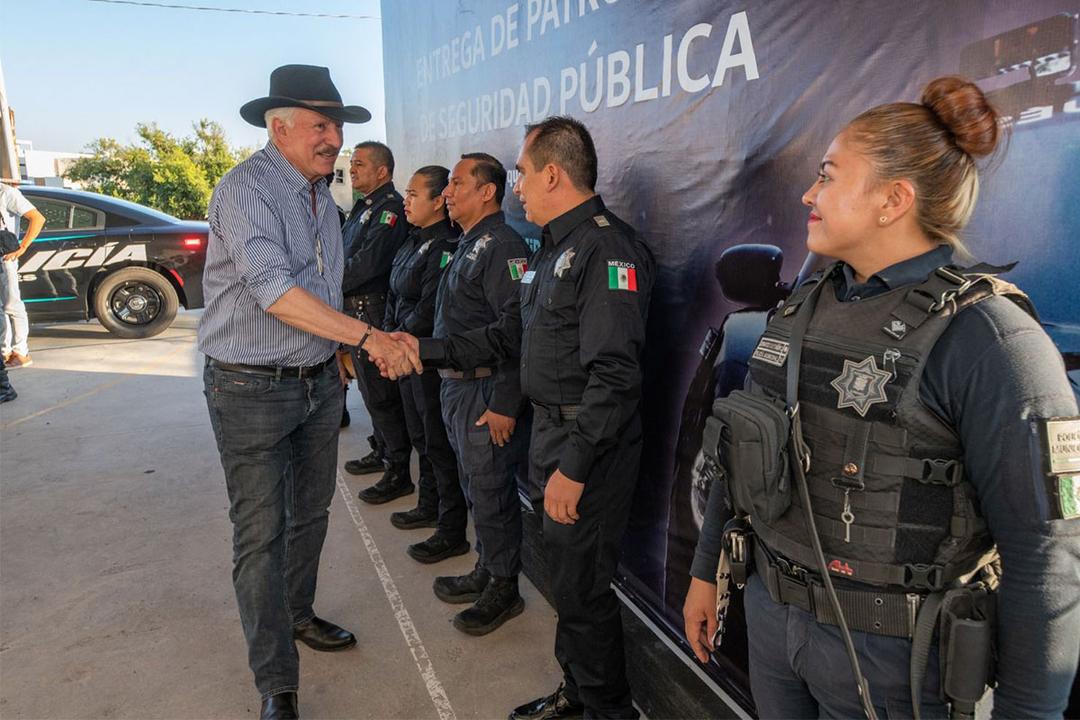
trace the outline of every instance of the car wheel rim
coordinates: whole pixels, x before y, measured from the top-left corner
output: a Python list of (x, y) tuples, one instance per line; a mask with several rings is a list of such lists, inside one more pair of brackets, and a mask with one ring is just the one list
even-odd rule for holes
[(116, 288), (110, 298), (110, 308), (114, 316), (120, 321), (129, 325), (145, 325), (154, 321), (160, 313), (163, 303), (163, 299), (160, 293), (150, 285), (137, 281), (128, 281)]

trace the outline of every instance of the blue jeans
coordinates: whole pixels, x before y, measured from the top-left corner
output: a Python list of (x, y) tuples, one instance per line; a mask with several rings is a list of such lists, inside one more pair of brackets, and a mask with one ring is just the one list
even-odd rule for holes
[(319, 560), (328, 524), (328, 512), (335, 488), (338, 436), (343, 400), (336, 364), (330, 363), (325, 370), (308, 379), (291, 379), (227, 371), (209, 365), (204, 372), (204, 392), (226, 479), (233, 528), (233, 582), (255, 684), (263, 698), (298, 689), (299, 665), (291, 627), (312, 618)]
[[(860, 718), (864, 715), (839, 629), (835, 626), (818, 623), (811, 614), (797, 607), (773, 602), (759, 574), (749, 577), (745, 593), (751, 688), (759, 718), (766, 720), (777, 718)], [(878, 717), (882, 719), (911, 718), (913, 714), (910, 695), (909, 672), (912, 642), (906, 639), (853, 631), (851, 635)], [(945, 718), (949, 713), (938, 697), (939, 679), (938, 647), (935, 641), (931, 648), (920, 705), (923, 718)]]
[(28, 316), (20, 294), (18, 276), (18, 261), (0, 261), (0, 302), (2, 309), (0, 316), (0, 347), (4, 353), (16, 352), (22, 355), (29, 354), (28, 341)]

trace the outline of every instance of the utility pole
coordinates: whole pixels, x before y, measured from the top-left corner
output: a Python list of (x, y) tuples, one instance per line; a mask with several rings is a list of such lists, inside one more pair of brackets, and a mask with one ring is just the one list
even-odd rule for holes
[(14, 128), (12, 123), (10, 110), (7, 100), (2, 64), (0, 62), (0, 180), (6, 179), (18, 181), (20, 177), (18, 161), (15, 146)]

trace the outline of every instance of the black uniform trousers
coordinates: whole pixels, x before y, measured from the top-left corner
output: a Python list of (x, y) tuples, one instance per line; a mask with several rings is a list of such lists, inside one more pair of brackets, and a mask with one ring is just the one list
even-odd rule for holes
[(418, 509), (438, 513), (436, 533), (453, 540), (464, 540), (467, 526), (467, 505), (460, 483), (457, 460), (449, 440), (443, 418), (440, 396), (441, 379), (435, 370), (428, 370), (421, 374), (405, 376), (398, 381), (407, 425), (413, 446), (421, 456), (429, 461), (433, 472), (428, 475), (421, 470)]
[(470, 380), (443, 378), (441, 388), (443, 416), (451, 444), (457, 457), (462, 490), (473, 516), (479, 565), (498, 577), (514, 577), (521, 572), (522, 521), (517, 476), (526, 474), (531, 413), (526, 413), (517, 419), (517, 425), (509, 443), (502, 447), (493, 444), (487, 425), (478, 427), (474, 424), (488, 407), (494, 383), (494, 376)]
[(619, 433), (617, 445), (596, 458), (577, 507), (579, 518), (572, 526), (558, 523), (542, 512), (543, 488), (557, 467), (574, 421), (562, 419), (558, 409), (536, 405), (534, 415), (530, 457), (530, 479), (534, 501), (543, 515), (543, 543), (557, 616), (555, 655), (563, 670), (567, 696), (584, 704), (586, 718), (637, 718), (626, 674), (620, 606), (611, 584), (619, 559), (622, 540), (627, 526), (638, 473), (642, 443), (641, 417), (636, 414)]
[[(376, 441), (386, 460), (394, 465), (408, 465), (412, 449), (400, 392), (395, 382), (381, 376), (377, 366), (368, 359), (366, 353), (354, 347), (350, 350), (357, 375), (357, 383), (370, 416)], [(386, 299), (383, 293), (356, 296), (347, 296), (344, 300), (345, 312), (379, 329), (383, 323)], [(421, 474), (427, 461), (421, 455)]]

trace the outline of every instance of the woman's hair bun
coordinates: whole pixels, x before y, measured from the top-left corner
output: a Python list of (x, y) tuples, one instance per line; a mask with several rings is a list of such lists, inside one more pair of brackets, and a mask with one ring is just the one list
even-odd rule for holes
[(998, 122), (998, 115), (981, 90), (972, 82), (961, 77), (948, 76), (935, 79), (927, 85), (922, 94), (921, 103), (930, 110), (951, 134), (956, 144), (961, 150), (974, 157), (986, 156), (993, 152), (998, 144), (1001, 132)]

